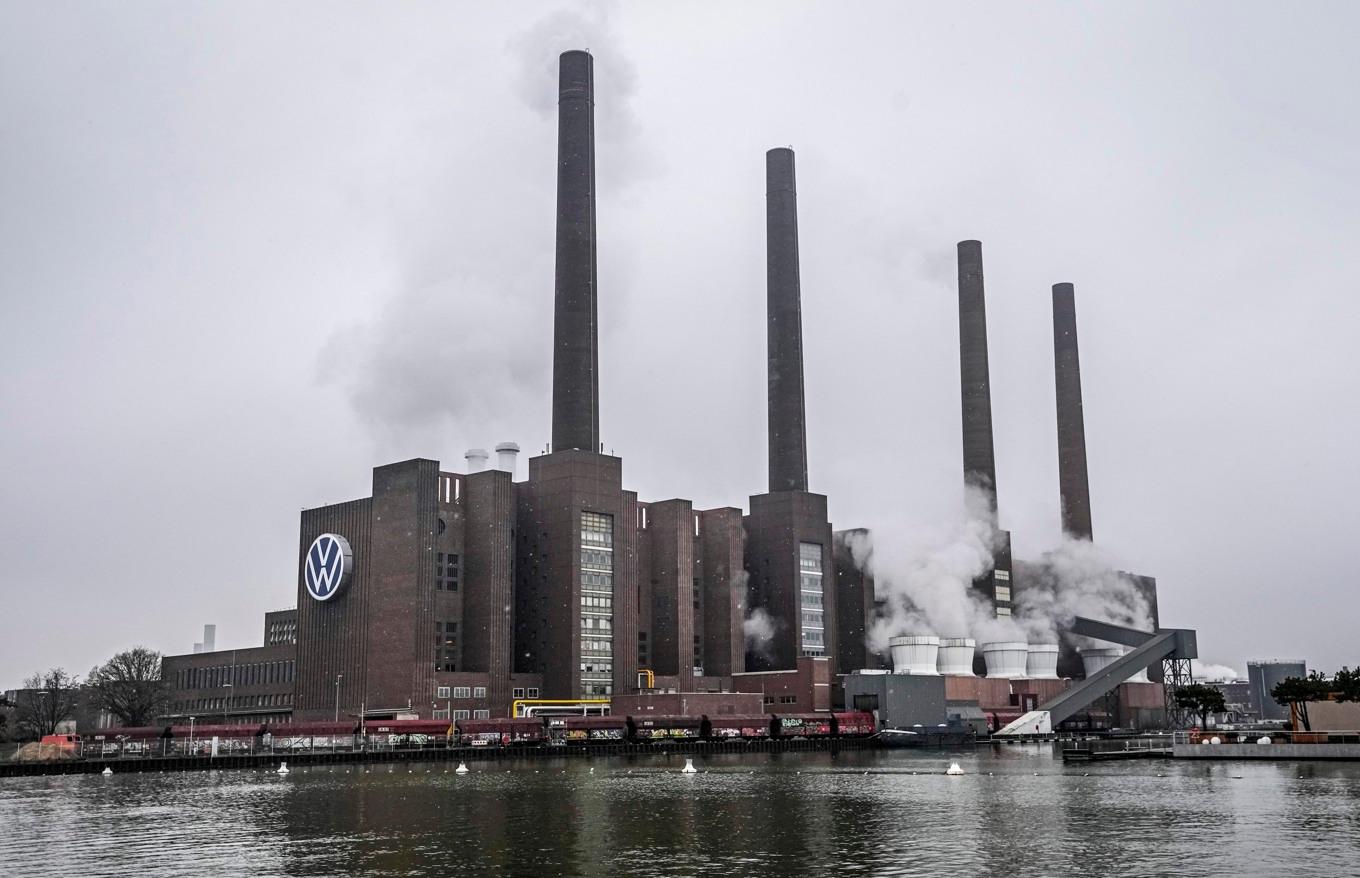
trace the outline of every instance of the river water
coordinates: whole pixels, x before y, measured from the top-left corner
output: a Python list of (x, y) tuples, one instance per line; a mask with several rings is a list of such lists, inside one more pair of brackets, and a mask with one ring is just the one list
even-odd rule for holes
[[(681, 775), (682, 757), (477, 762), (461, 777), (442, 763), (298, 768), (284, 778), (264, 770), (0, 779), (0, 874), (17, 876), (400, 875), (838, 875), (1100, 876), (1259, 875), (1360, 876), (1360, 763), (1192, 763), (1168, 760), (1065, 765), (1048, 747), (1014, 745), (957, 754), (898, 751), (727, 756), (696, 759), (700, 774)], [(951, 759), (965, 768), (962, 778), (942, 774)]]

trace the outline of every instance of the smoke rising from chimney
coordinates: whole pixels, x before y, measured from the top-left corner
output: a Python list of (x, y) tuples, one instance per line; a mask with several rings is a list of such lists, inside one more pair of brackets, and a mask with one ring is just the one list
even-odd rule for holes
[(984, 489), (966, 487), (963, 507), (955, 518), (928, 528), (874, 527), (847, 540), (857, 567), (874, 576), (876, 596), (884, 605), (865, 637), (870, 650), (886, 655), (891, 636), (932, 633), (941, 637), (973, 637), (980, 644), (1007, 639), (1054, 643), (1077, 615), (1144, 630), (1152, 629), (1151, 607), (1132, 579), (1118, 570), (1111, 556), (1087, 541), (1066, 539), (1035, 562), (1016, 562), (1013, 617), (996, 617), (991, 602), (972, 588), (973, 581), (990, 570), (999, 532), (992, 511), (992, 495)]

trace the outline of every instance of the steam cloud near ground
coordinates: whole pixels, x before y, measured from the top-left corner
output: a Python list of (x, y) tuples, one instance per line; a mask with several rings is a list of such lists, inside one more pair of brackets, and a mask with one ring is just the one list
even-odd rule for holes
[(969, 486), (961, 513), (956, 519), (925, 529), (882, 528), (849, 534), (845, 539), (857, 566), (874, 577), (876, 596), (882, 603), (881, 613), (865, 636), (871, 650), (887, 655), (889, 638), (900, 635), (931, 634), (943, 637), (972, 637), (981, 643), (1008, 640), (1054, 644), (1077, 615), (1144, 630), (1154, 628), (1150, 603), (1105, 551), (1089, 542), (1065, 539), (1034, 561), (1015, 564), (1013, 617), (996, 617), (990, 603), (972, 588), (973, 581), (992, 569), (994, 553), (1001, 536), (985, 490)]

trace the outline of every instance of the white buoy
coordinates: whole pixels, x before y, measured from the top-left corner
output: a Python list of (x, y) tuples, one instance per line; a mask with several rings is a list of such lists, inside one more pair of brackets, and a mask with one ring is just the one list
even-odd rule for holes
[(469, 772), (469, 770), (463, 762), (460, 762), (454, 773), (461, 774), (465, 774)]
[(101, 773), (104, 777), (113, 776), (113, 771), (110, 767), (106, 766)]
[(1209, 743), (1213, 745), (1220, 745), (1222, 742), (1221, 737), (1215, 736), (1209, 739)]
[(693, 773), (697, 773), (697, 769), (693, 765), (692, 759), (687, 758), (684, 768), (681, 769), (681, 773), (691, 774)]
[(963, 775), (964, 771), (957, 762), (952, 762), (944, 774), (954, 776)]
[(288, 767), (286, 762), (282, 762), (276, 772), (279, 775), (287, 775), (290, 771)]

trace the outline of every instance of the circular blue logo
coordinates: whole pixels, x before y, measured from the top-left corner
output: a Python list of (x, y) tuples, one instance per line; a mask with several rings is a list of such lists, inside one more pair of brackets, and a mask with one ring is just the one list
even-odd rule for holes
[(304, 580), (308, 593), (317, 601), (331, 600), (346, 585), (352, 572), (353, 556), (351, 548), (345, 537), (329, 533), (321, 535), (314, 540), (307, 552), (304, 567)]

